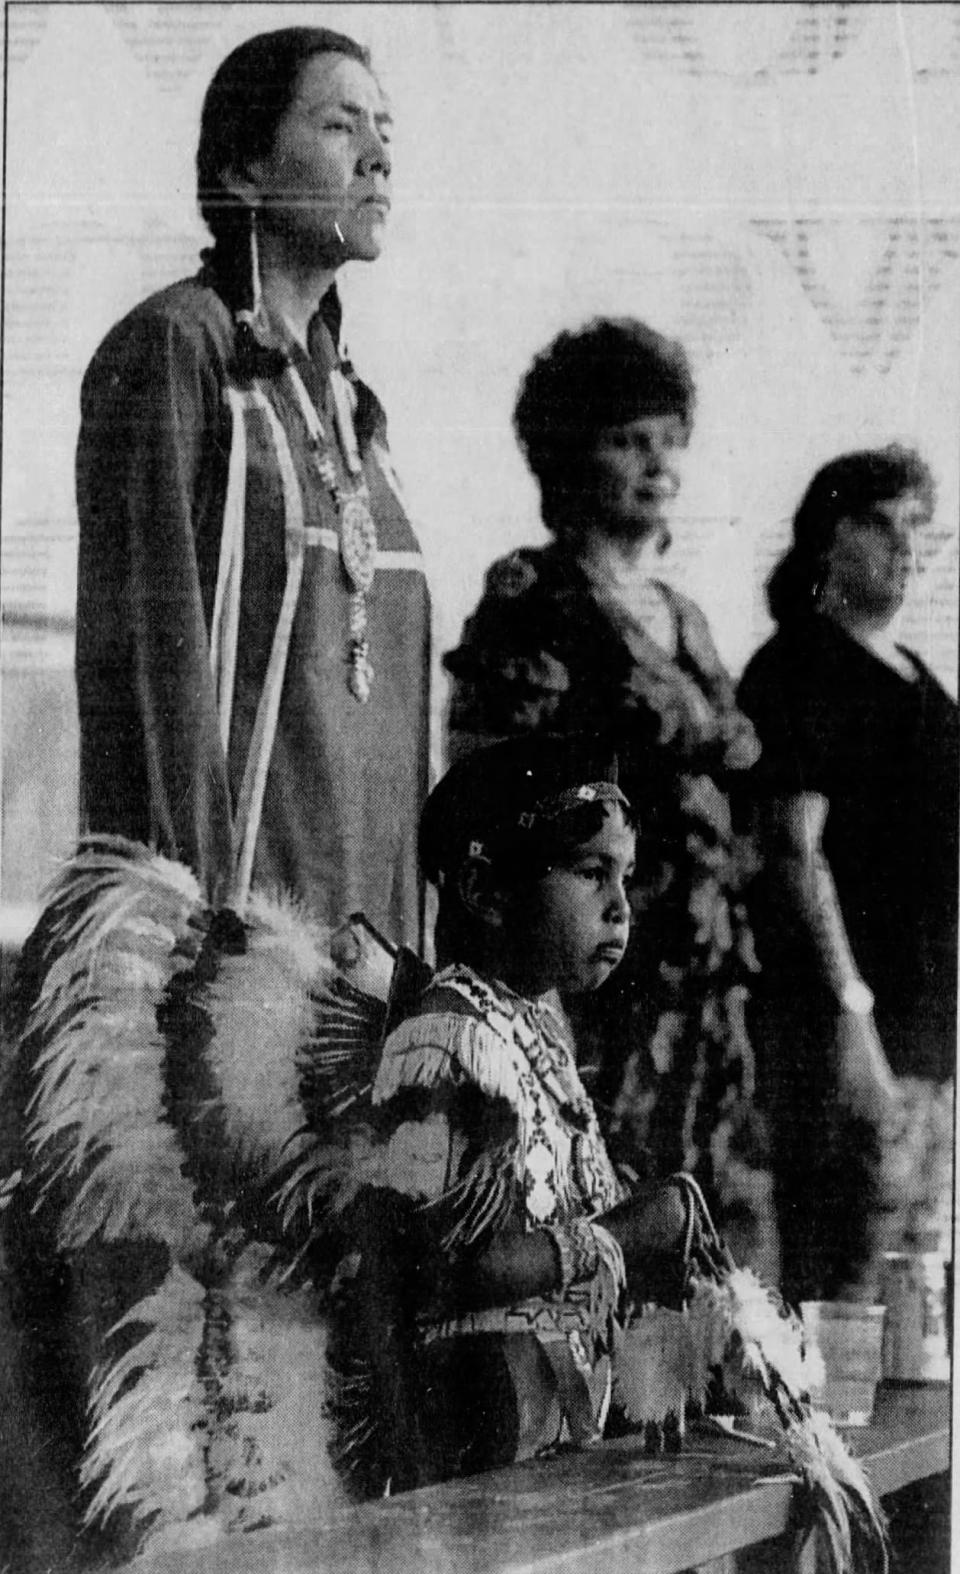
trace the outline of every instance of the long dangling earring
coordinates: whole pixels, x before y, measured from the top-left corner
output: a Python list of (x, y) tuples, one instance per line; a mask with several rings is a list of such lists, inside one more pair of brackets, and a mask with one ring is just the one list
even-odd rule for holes
[(254, 318), (259, 321), (263, 311), (263, 299), (259, 252), (257, 208), (251, 205), (250, 212), (249, 245), (250, 249), (250, 274), (252, 309)]
[[(656, 553), (662, 557), (669, 549), (672, 544), (673, 539), (671, 531), (668, 525), (664, 522), (659, 531), (656, 543)], [(670, 489), (668, 495), (668, 501), (672, 502), (678, 495), (681, 483), (679, 475), (674, 471), (667, 471), (670, 483)]]
[(274, 341), (264, 302), (259, 254), (257, 209), (249, 203), (246, 207), (248, 227), (246, 242), (248, 274), (244, 296), (248, 304), (235, 312), (237, 335), (235, 365), (241, 381), (263, 377), (272, 378), (281, 375), (288, 363), (286, 352)]
[(264, 327), (262, 282), (260, 269), (257, 213), (256, 206), (247, 205), (248, 227), (247, 239), (248, 265), (248, 289), (246, 293), (249, 304), (236, 313), (237, 320), (245, 325), (255, 334)]

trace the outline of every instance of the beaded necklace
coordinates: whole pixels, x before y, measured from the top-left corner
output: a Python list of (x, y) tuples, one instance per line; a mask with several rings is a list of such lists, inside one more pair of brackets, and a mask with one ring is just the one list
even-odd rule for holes
[(339, 446), (352, 484), (349, 489), (341, 485), (332, 448), (319, 415), (295, 365), (288, 361), (284, 371), (300, 408), (308, 433), (312, 460), (338, 511), (340, 559), (351, 591), (349, 627), (349, 689), (359, 704), (369, 701), (374, 675), (367, 632), (368, 623), (366, 599), (374, 580), (378, 545), (375, 521), (371, 512), (369, 490), (363, 471), (353, 420), (350, 391), (342, 370), (336, 368), (329, 374)]

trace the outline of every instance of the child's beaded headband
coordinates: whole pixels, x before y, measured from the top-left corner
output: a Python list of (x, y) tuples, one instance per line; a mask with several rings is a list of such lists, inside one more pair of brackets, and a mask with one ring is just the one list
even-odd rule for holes
[[(531, 830), (540, 823), (554, 821), (564, 814), (584, 804), (593, 803), (612, 803), (629, 809), (629, 801), (615, 782), (604, 780), (569, 788), (558, 794), (541, 800), (532, 809), (521, 812), (516, 819), (516, 829)], [(487, 845), (479, 840), (471, 840), (468, 854), (472, 857), (485, 857), (487, 852)]]

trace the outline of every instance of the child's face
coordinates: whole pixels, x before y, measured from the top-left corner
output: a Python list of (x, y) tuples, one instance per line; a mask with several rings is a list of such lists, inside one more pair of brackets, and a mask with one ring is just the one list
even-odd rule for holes
[(608, 807), (600, 830), (565, 862), (554, 867), (525, 892), (512, 898), (512, 927), (517, 936), (517, 966), (524, 976), (525, 992), (536, 995), (555, 987), (571, 993), (591, 992), (606, 980), (623, 956), (629, 932), (630, 911), (625, 886), (634, 868), (635, 836), (618, 804)]

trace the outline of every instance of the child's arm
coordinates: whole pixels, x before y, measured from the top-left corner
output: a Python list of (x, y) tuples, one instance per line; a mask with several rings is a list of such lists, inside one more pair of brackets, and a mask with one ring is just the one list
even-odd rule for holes
[[(511, 1058), (503, 1041), (483, 1021), (428, 1010), (392, 1034), (379, 1072), (375, 1095), (389, 1131), (380, 1166), (381, 1184), (409, 1199), (411, 1223), (417, 1240), (406, 1255), (419, 1265), (411, 1288), (426, 1315), (444, 1318), (561, 1292), (570, 1285), (588, 1282), (612, 1247), (593, 1233), (593, 1222), (603, 1227), (622, 1250), (630, 1293), (648, 1300), (675, 1283), (686, 1214), (676, 1188), (651, 1188), (633, 1195), (598, 1219), (583, 1218), (531, 1230), (526, 1225), (522, 1178), (518, 1163), (519, 1126)], [(446, 1005), (443, 995), (428, 1004)]]
[(517, 1230), (504, 1233), (491, 1241), (479, 1254), (466, 1253), (450, 1263), (445, 1283), (438, 1287), (444, 1304), (438, 1308), (440, 1315), (455, 1316), (491, 1307), (512, 1305), (532, 1297), (551, 1295), (562, 1288), (560, 1259), (552, 1236), (545, 1229), (526, 1233)]
[[(528, 1232), (513, 1228), (498, 1233), (478, 1254), (468, 1252), (452, 1263), (437, 1288), (442, 1301), (441, 1315), (457, 1315), (497, 1305), (510, 1305), (533, 1296), (551, 1295), (566, 1287), (570, 1255), (589, 1253), (589, 1232), (594, 1222), (610, 1233), (623, 1251), (629, 1292), (634, 1298), (672, 1303), (682, 1288), (684, 1267), (679, 1250), (686, 1226), (686, 1213), (681, 1192), (674, 1186), (657, 1186), (633, 1195), (598, 1219), (576, 1221), (571, 1227), (544, 1228)], [(563, 1250), (564, 1236), (569, 1239), (571, 1250)]]
[(616, 1239), (623, 1253), (629, 1296), (640, 1302), (655, 1302), (666, 1305), (677, 1304), (682, 1296), (685, 1269), (680, 1248), (687, 1228), (687, 1213), (683, 1195), (676, 1185), (654, 1184), (636, 1191), (598, 1220)]

